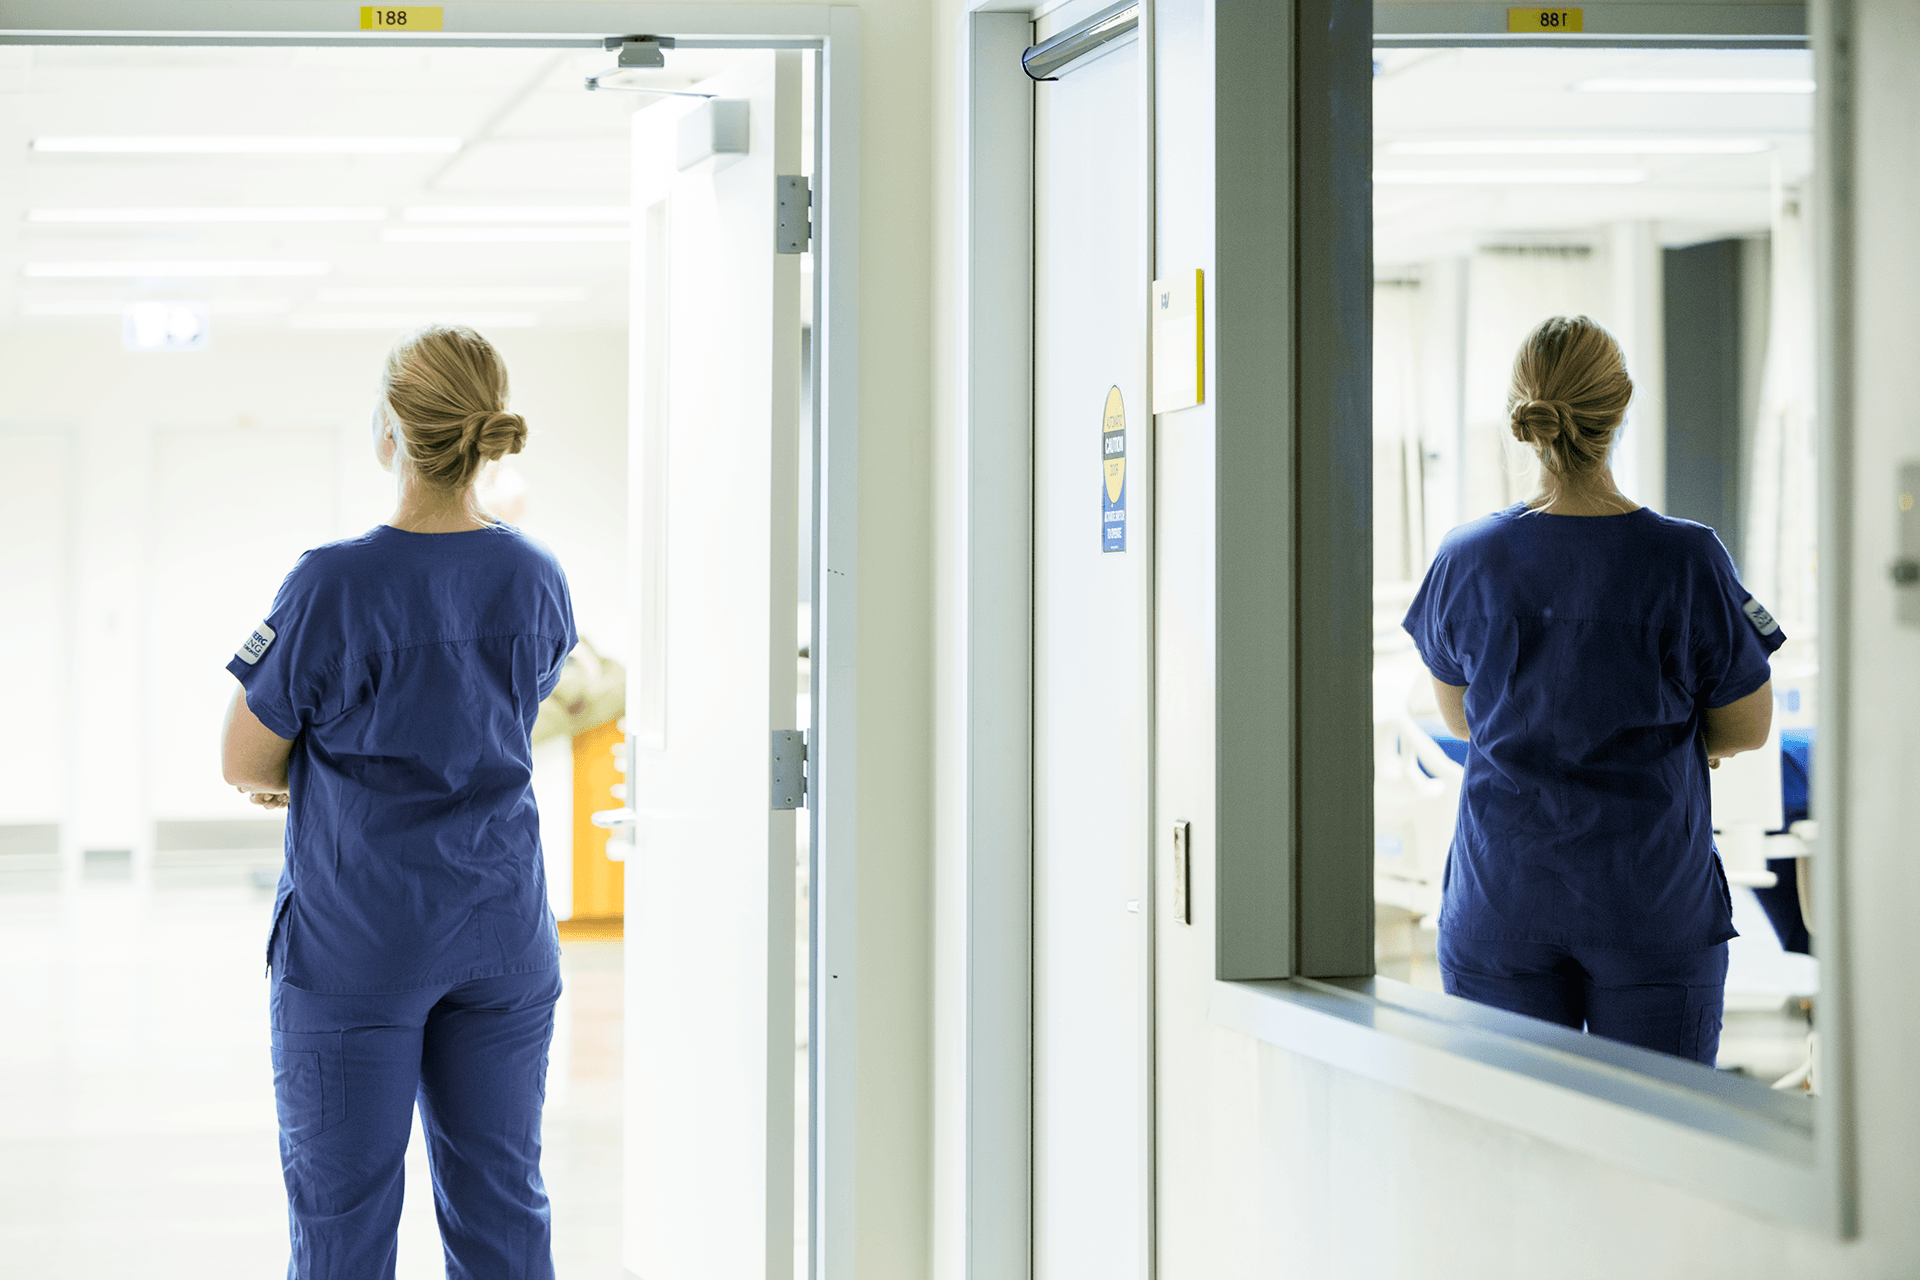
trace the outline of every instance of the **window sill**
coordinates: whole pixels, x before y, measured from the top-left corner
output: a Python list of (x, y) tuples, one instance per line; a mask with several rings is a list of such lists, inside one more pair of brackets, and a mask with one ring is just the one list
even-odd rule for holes
[(1547, 1141), (1779, 1218), (1817, 1229), (1833, 1230), (1831, 1202), (1818, 1168), (1814, 1129), (1820, 1099), (1772, 1090), (1754, 1081), (1383, 978), (1215, 982), (1209, 1005), (1213, 1022), (1296, 1053)]

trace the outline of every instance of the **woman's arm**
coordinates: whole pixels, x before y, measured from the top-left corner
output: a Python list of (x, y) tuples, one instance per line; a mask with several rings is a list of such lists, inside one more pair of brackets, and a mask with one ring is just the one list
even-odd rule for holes
[(1433, 676), (1432, 680), (1441, 716), (1451, 733), (1462, 741), (1470, 741), (1470, 731), (1464, 707), (1464, 695), (1468, 686), (1452, 686)]
[(1703, 730), (1710, 763), (1734, 754), (1758, 749), (1766, 744), (1769, 735), (1773, 703), (1770, 680), (1752, 693), (1724, 707), (1706, 709), (1703, 718)]
[(247, 705), (244, 687), (236, 690), (229, 708), (223, 732), (222, 749), (222, 771), (226, 782), (249, 794), (254, 803), (270, 808), (284, 807), (288, 787), (287, 767), (293, 741), (279, 737), (258, 720)]

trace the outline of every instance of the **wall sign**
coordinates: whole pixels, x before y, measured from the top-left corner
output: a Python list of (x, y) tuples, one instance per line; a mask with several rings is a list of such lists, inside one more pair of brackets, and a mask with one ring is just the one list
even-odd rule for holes
[(364, 30), (423, 31), (443, 31), (443, 7), (360, 7), (359, 12), (359, 29)]
[(1196, 406), (1204, 401), (1203, 275), (1199, 270), (1180, 272), (1152, 283), (1152, 413), (1159, 414)]
[(1508, 8), (1508, 33), (1554, 33), (1583, 31), (1583, 10), (1578, 8)]
[(1126, 548), (1126, 502), (1125, 481), (1126, 459), (1126, 428), (1122, 396), (1119, 388), (1113, 385), (1108, 392), (1104, 406), (1101, 437), (1103, 467), (1102, 552), (1124, 552)]

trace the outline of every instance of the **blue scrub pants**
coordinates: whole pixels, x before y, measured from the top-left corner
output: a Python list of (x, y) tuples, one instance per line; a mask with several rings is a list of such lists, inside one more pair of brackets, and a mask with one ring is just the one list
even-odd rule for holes
[(406, 1152), (417, 1098), (432, 1171), (436, 1206), (449, 1280), (553, 1280), (549, 1204), (539, 1167), (546, 1066), (561, 975), (553, 968), (395, 994), (328, 996), (275, 981), (271, 995), (272, 1051), (292, 1245), (289, 1280), (391, 1280), (395, 1273)]
[(1714, 1066), (1722, 1024), (1728, 949), (1725, 943), (1701, 950), (1672, 953), (1645, 953), (1456, 937), (1442, 929), (1437, 952), (1445, 991), (1476, 1002)]

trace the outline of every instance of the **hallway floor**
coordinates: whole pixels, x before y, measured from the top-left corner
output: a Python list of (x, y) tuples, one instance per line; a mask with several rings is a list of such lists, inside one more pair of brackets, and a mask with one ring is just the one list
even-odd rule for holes
[[(262, 957), (273, 893), (241, 885), (144, 889), (124, 881), (84, 884), (76, 893), (0, 892), (0, 1192), (0, 1252), (8, 1276), (78, 1280), (172, 1280), (281, 1276), (287, 1264), (285, 1204), (279, 1169)], [(557, 1271), (564, 1280), (619, 1280), (620, 1227), (622, 943), (584, 940), (563, 944), (564, 986), (550, 1062), (544, 1169), (553, 1207)], [(402, 1280), (445, 1276), (418, 1124), (408, 1158), (398, 1274)]]

